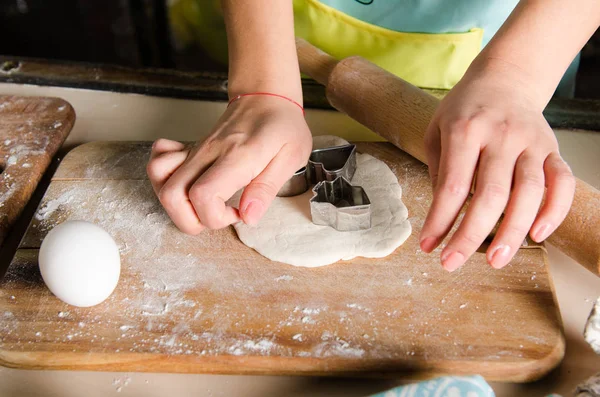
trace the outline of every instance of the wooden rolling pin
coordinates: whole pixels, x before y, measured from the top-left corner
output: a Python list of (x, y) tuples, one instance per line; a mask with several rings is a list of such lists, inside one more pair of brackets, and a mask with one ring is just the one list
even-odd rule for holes
[[(426, 164), (427, 162), (424, 145), (424, 134), (439, 102), (435, 97), (360, 57), (354, 56), (339, 61), (303, 40), (298, 38), (296, 42), (301, 71), (326, 87), (326, 96), (333, 107), (359, 122), (404, 151)], [(594, 273), (600, 276), (600, 192), (585, 182), (577, 179), (575, 198), (568, 216), (559, 228), (547, 240)]]

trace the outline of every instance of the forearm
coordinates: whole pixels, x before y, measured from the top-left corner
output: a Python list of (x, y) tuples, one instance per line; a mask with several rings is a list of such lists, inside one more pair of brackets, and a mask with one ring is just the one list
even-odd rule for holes
[(600, 0), (522, 0), (495, 36), (474, 62), (474, 68), (500, 69), (510, 75), (507, 71), (512, 69), (516, 78), (530, 83), (532, 92), (528, 93), (542, 106), (546, 106), (561, 78), (571, 62), (600, 24)]
[(279, 0), (266, 3), (261, 0), (223, 0), (222, 4), (227, 31), (229, 56), (229, 81), (228, 88), (230, 97), (249, 92), (265, 91), (287, 96), (302, 104), (302, 92), (298, 62), (295, 45), (292, 0)]

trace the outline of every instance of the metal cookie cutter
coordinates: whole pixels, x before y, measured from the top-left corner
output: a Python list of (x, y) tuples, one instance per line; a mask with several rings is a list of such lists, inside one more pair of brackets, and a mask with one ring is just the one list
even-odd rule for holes
[(314, 196), (310, 199), (310, 205), (313, 224), (330, 226), (339, 231), (352, 231), (369, 229), (371, 226), (371, 214), (370, 201), (366, 193), (362, 187), (358, 186), (353, 186), (345, 177), (337, 177), (334, 181), (320, 181), (313, 189)]
[(277, 196), (282, 197), (289, 197), (299, 195), (307, 191), (308, 189), (308, 181), (306, 175), (306, 167), (304, 167), (299, 170), (282, 186), (277, 195)]
[(350, 181), (354, 175), (356, 168), (356, 146), (353, 144), (313, 150), (309, 158), (307, 169), (307, 176), (309, 183), (315, 184), (324, 181), (332, 181), (339, 177), (343, 177)]
[(350, 181), (354, 175), (356, 168), (356, 146), (352, 144), (313, 150), (309, 158), (308, 165), (297, 171), (282, 187), (276, 196), (283, 197), (289, 197), (299, 195), (307, 191), (309, 187), (309, 183), (314, 184), (324, 181), (332, 181), (340, 176), (344, 177)]

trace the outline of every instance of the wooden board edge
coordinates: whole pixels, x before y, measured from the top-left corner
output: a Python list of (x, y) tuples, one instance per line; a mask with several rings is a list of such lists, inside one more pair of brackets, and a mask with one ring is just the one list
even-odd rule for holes
[(450, 362), (429, 360), (415, 361), (390, 360), (383, 363), (379, 360), (345, 360), (337, 359), (327, 360), (311, 358), (259, 356), (177, 356), (135, 353), (125, 354), (116, 361), (114, 355), (64, 352), (57, 356), (54, 352), (9, 352), (0, 350), (0, 365), (8, 368), (32, 370), (62, 370), (128, 372), (178, 373), (187, 374), (254, 375), (299, 376), (344, 377), (421, 380), (440, 376), (453, 375), (465, 376), (477, 374), (490, 381), (525, 383), (537, 380), (545, 376), (560, 363), (564, 354), (564, 339), (561, 338), (554, 351), (542, 359), (517, 361), (507, 369), (507, 362), (487, 363), (455, 360)]
[(66, 120), (70, 123), (67, 125), (62, 125), (67, 132), (64, 138), (66, 138), (74, 125), (76, 118), (76, 112), (74, 108), (71, 103), (64, 99), (59, 97), (41, 97), (59, 102), (62, 106), (66, 106)]

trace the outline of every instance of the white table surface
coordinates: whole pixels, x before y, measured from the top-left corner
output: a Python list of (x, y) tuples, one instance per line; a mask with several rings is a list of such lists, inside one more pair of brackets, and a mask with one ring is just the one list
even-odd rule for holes
[[(330, 379), (301, 377), (231, 376), (131, 373), (15, 370), (0, 367), (0, 397), (51, 396), (193, 396), (198, 397), (221, 396), (293, 396), (365, 396), (388, 389), (400, 383), (391, 380)], [(0, 94), (54, 96), (64, 98), (74, 106), (77, 114), (76, 124), (66, 144), (73, 145), (95, 140), (153, 140), (160, 137), (182, 140), (195, 140), (207, 134), (225, 107), (224, 103), (181, 100), (86, 90), (10, 84), (0, 84)], [(498, 397), (535, 397), (555, 392), (570, 397), (576, 385), (600, 370), (600, 356), (596, 356), (583, 340), (582, 331), (594, 301), (600, 294), (600, 279), (552, 247), (548, 247), (551, 272), (555, 285), (566, 334), (566, 356), (561, 366), (540, 381), (526, 385), (493, 383), (492, 387)], [(557, 135), (563, 156), (570, 164), (576, 176), (600, 189), (600, 132), (559, 131)], [(315, 134), (333, 133), (349, 139), (365, 138), (365, 128), (347, 117), (336, 112), (309, 110), (307, 114), (308, 123)]]

